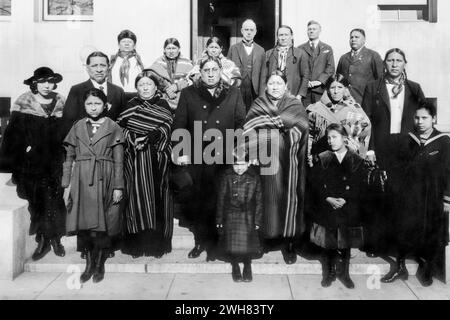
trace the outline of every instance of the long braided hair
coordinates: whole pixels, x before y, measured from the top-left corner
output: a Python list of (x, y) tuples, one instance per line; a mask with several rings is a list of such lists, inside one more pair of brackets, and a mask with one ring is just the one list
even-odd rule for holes
[[(269, 68), (269, 63), (276, 50), (275, 49), (279, 44), (279, 40), (277, 39), (274, 50), (272, 51), (270, 56), (269, 57), (266, 62), (266, 67)], [(298, 61), (297, 57), (294, 54), (294, 39), (292, 39), (292, 45), (290, 49), (291, 49), (293, 57), (293, 62), (295, 65)], [(292, 35), (293, 35), (293, 31), (291, 27), (286, 25), (281, 25), (277, 30), (277, 37), (279, 32), (279, 31), (284, 28), (289, 30), (291, 34)]]

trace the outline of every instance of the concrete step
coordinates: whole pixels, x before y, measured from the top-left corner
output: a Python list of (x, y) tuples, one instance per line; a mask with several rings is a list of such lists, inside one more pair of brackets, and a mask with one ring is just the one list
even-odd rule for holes
[[(210, 262), (205, 262), (206, 256), (205, 252), (198, 259), (187, 259), (188, 250), (181, 249), (177, 249), (159, 259), (151, 257), (143, 257), (135, 259), (127, 255), (117, 252), (115, 257), (107, 260), (106, 269), (107, 272), (118, 273), (149, 273), (174, 274), (178, 273), (185, 274), (216, 274), (231, 273), (231, 268), (229, 264), (220, 261)], [(299, 256), (296, 264), (292, 265), (286, 265), (280, 252), (270, 252), (260, 259), (253, 261), (253, 273), (258, 274), (272, 275), (275, 274), (313, 274), (318, 275), (322, 274), (322, 266), (318, 260), (308, 260)], [(25, 264), (25, 272), (40, 272), (44, 273), (55, 272), (73, 272), (77, 270), (83, 271), (85, 262), (80, 257), (79, 253), (73, 249), (69, 249), (65, 258), (57, 257), (51, 253), (41, 260), (36, 262), (28, 260)], [(362, 275), (385, 274), (389, 269), (389, 264), (385, 261), (379, 258), (367, 258), (364, 253), (354, 250), (352, 253), (350, 272), (355, 275)], [(413, 261), (408, 261), (407, 266), (411, 275), (416, 274), (417, 266)]]
[[(178, 224), (175, 224), (173, 233), (172, 242), (172, 249), (184, 249), (189, 250), (193, 248), (195, 243), (193, 235), (188, 229), (178, 226)], [(75, 250), (77, 242), (76, 236), (71, 237), (62, 237), (61, 242), (67, 250), (71, 250), (71, 249)]]

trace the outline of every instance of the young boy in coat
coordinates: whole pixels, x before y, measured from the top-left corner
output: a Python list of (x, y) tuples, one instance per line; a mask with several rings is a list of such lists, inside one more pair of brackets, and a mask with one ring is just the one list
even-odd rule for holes
[(86, 254), (86, 268), (80, 279), (81, 283), (87, 282), (93, 275), (93, 283), (103, 281), (105, 270), (105, 261), (113, 247), (112, 242), (114, 237), (119, 235), (121, 230), (120, 207), (124, 186), (123, 171), (123, 148), (124, 140), (122, 129), (112, 120), (104, 115), (107, 107), (107, 99), (103, 91), (96, 89), (90, 89), (85, 94), (83, 99), (87, 116), (74, 124), (64, 142), (66, 150), (66, 160), (63, 167), (62, 187), (66, 188), (65, 196), (66, 204), (70, 202), (66, 223), (67, 235), (77, 235), (78, 249)]
[[(227, 260), (231, 262), (232, 268), (232, 277), (235, 282), (252, 282), (251, 260), (260, 254), (261, 246), (258, 231), (263, 222), (263, 215), (261, 183), (258, 173), (253, 168), (249, 167), (249, 163), (244, 161), (236, 161), (234, 165), (226, 170), (220, 182), (218, 196), (216, 220), (217, 226), (219, 230), (219, 244), (221, 250), (225, 253)], [(244, 266), (242, 275), (240, 269), (239, 262), (243, 262)]]

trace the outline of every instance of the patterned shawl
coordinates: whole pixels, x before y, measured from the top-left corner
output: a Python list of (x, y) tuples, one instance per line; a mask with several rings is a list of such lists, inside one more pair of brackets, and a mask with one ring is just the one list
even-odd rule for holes
[[(172, 110), (175, 110), (177, 107), (180, 94), (181, 90), (187, 87), (192, 84), (188, 76), (189, 72), (192, 70), (193, 66), (190, 60), (185, 58), (180, 55), (176, 60), (174, 70), (170, 70), (170, 63), (168, 63), (168, 59), (163, 55), (155, 61), (149, 69), (156, 73), (158, 75), (161, 89), (164, 93), (164, 96), (169, 103)], [(177, 84), (177, 94), (169, 95), (165, 90), (172, 84)]]
[[(276, 107), (266, 95), (257, 98), (249, 111), (244, 128), (244, 134), (248, 134), (252, 130), (258, 132), (256, 136), (250, 135), (249, 144), (250, 156), (256, 145), (260, 146), (263, 142), (269, 146), (272, 139), (276, 139), (274, 144), (275, 150), (270, 150), (271, 165), (278, 164), (278, 170), (271, 175), (262, 176), (265, 192), (266, 223), (265, 230), (267, 238), (292, 237), (304, 230), (304, 200), (305, 172), (308, 129), (308, 122), (307, 115), (303, 106), (299, 100), (287, 93), (279, 102)], [(260, 129), (274, 129), (278, 131), (278, 136), (271, 135)]]
[[(15, 102), (11, 108), (11, 112), (17, 112), (48, 118), (49, 116), (45, 111), (41, 105), (37, 100), (32, 92), (26, 92), (20, 96)], [(61, 95), (57, 93), (53, 93), (53, 99), (56, 99), (55, 107), (50, 116), (53, 117), (61, 118), (63, 113), (63, 109), (65, 104), (65, 98)]]
[[(367, 151), (370, 138), (371, 128), (370, 120), (365, 113), (359, 104), (357, 104), (351, 96), (345, 98), (340, 102), (334, 105), (330, 99), (327, 92), (325, 91), (320, 101), (307, 107), (306, 111), (308, 111), (310, 132), (308, 157), (311, 162), (311, 148), (322, 139), (324, 139), (326, 133), (326, 129), (330, 124), (334, 123), (343, 124), (349, 135), (349, 148), (353, 151), (364, 157)], [(321, 152), (326, 150), (319, 150)]]

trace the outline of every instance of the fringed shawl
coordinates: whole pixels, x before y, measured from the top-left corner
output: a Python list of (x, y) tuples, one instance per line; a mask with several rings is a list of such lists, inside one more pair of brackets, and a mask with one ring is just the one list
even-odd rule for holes
[[(333, 106), (327, 92), (324, 93), (320, 101), (307, 107), (306, 111), (308, 111), (310, 132), (310, 148), (320, 140), (325, 138), (326, 133), (326, 129), (330, 124), (335, 123), (343, 125), (346, 129), (349, 135), (350, 149), (364, 158), (367, 151), (370, 138), (371, 128), (371, 123), (361, 106), (354, 101), (351, 97), (345, 99), (337, 104), (336, 112), (332, 111)], [(321, 152), (326, 150), (321, 150)]]
[(53, 93), (56, 101), (55, 107), (50, 116), (47, 114), (41, 105), (37, 100), (32, 92), (26, 92), (20, 96), (15, 102), (11, 108), (11, 112), (18, 112), (46, 118), (51, 117), (61, 118), (63, 114), (63, 111), (65, 103), (65, 98), (61, 95), (57, 93)]

